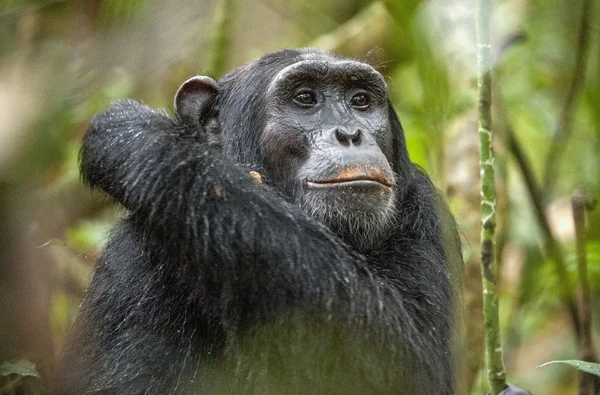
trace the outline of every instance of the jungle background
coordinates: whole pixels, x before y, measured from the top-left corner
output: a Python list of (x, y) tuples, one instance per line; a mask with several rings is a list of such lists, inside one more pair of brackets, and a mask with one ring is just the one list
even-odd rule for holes
[[(483, 327), (479, 257), (480, 228), (475, 23), (475, 0), (405, 0), (377, 2), (353, 0), (0, 0), (0, 366), (0, 393), (26, 387), (32, 393), (44, 393), (44, 379), (48, 377), (69, 332), (93, 268), (112, 225), (123, 211), (100, 194), (88, 191), (79, 180), (78, 151), (88, 120), (113, 100), (127, 97), (171, 111), (173, 96), (181, 82), (196, 74), (220, 75), (268, 51), (286, 47), (316, 47), (369, 62), (386, 76), (391, 97), (403, 123), (411, 159), (424, 168), (447, 198), (460, 226), (465, 258), (465, 370), (460, 374), (466, 393), (483, 394), (486, 388), (483, 360)], [(585, 186), (588, 197), (599, 197), (600, 186), (600, 0), (506, 0), (493, 3), (493, 107), (498, 195), (497, 251), (500, 268), (500, 317), (508, 381), (537, 394), (577, 394), (577, 371), (565, 365), (538, 366), (551, 360), (578, 359), (577, 338), (570, 314), (578, 282), (575, 235), (570, 197), (577, 186)], [(587, 212), (587, 257), (595, 345), (600, 342), (600, 209)]]

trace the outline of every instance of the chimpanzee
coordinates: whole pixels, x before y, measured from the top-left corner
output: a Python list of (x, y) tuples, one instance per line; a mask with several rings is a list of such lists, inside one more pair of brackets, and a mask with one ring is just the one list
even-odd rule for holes
[(194, 77), (183, 84), (175, 97), (175, 117), (129, 100), (115, 102), (107, 111), (94, 117), (83, 142), (80, 161), (83, 178), (92, 188), (101, 189), (126, 207), (128, 213), (115, 227), (97, 266), (60, 365), (56, 393), (65, 394), (251, 393), (256, 394), (452, 394), (455, 389), (453, 345), (454, 294), (462, 263), (459, 240), (451, 215), (426, 175), (409, 160), (401, 125), (390, 102), (383, 76), (367, 64), (309, 48), (273, 52), (231, 72), (218, 82), (210, 77)]

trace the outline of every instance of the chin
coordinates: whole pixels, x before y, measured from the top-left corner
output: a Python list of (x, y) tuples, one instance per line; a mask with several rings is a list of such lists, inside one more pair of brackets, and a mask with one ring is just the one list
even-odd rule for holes
[(328, 226), (345, 241), (362, 251), (367, 250), (371, 247), (393, 227), (394, 214), (396, 206), (395, 195), (392, 188), (382, 187), (374, 185), (356, 185), (352, 186), (333, 186), (326, 188), (318, 188), (304, 187), (297, 201), (304, 212), (319, 221)]

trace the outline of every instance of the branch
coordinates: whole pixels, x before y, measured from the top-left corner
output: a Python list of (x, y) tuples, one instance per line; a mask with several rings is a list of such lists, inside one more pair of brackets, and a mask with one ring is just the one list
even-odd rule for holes
[(497, 107), (499, 116), (502, 120), (504, 127), (503, 133), (505, 145), (512, 156), (513, 156), (525, 182), (525, 186), (530, 198), (536, 220), (541, 229), (543, 244), (546, 248), (546, 256), (554, 263), (558, 278), (562, 302), (568, 307), (575, 335), (579, 340), (579, 322), (577, 305), (574, 299), (574, 293), (567, 271), (563, 253), (560, 245), (553, 234), (549, 224), (548, 218), (544, 208), (544, 196), (535, 178), (533, 170), (527, 157), (520, 145), (516, 137), (513, 129), (505, 113), (505, 109), (501, 101)]
[(492, 82), (491, 73), (491, 43), (489, 31), (491, 0), (477, 0), (477, 31), (478, 87), (479, 92), (478, 109), (479, 114), (478, 127), (480, 143), (481, 201), (482, 228), (481, 233), (481, 266), (482, 274), (486, 355), (490, 393), (494, 395), (499, 394), (506, 386), (505, 372), (500, 335), (498, 308), (497, 279), (497, 265), (494, 247), (495, 242), (496, 206), (494, 155), (492, 141), (491, 86)]
[(216, 0), (213, 7), (213, 18), (211, 23), (210, 46), (211, 53), (208, 70), (214, 75), (219, 77), (224, 74), (227, 60), (227, 54), (230, 47), (231, 32), (233, 27), (234, 11), (236, 8), (236, 0)]
[[(595, 354), (592, 336), (592, 330), (590, 285), (588, 280), (586, 244), (585, 210), (592, 210), (595, 206), (596, 202), (588, 198), (584, 187), (579, 187), (572, 193), (571, 200), (575, 227), (577, 258), (577, 267), (579, 283), (578, 294), (580, 326), (579, 359), (588, 362), (597, 362)], [(579, 394), (582, 395), (594, 395), (598, 393), (600, 382), (597, 377), (588, 373), (581, 372)]]
[(543, 181), (545, 196), (549, 196), (552, 192), (558, 175), (558, 170), (560, 162), (560, 156), (572, 133), (572, 118), (575, 100), (579, 93), (585, 77), (587, 61), (587, 50), (589, 45), (590, 16), (592, 13), (592, 0), (583, 0), (583, 4), (576, 53), (576, 58), (573, 79), (568, 91), (560, 118), (551, 144), (547, 155)]

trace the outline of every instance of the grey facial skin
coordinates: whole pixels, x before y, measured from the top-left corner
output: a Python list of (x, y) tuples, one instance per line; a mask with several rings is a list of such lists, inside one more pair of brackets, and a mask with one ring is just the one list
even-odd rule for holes
[[(347, 60), (331, 62), (310, 59), (300, 61), (281, 70), (269, 86), (268, 118), (261, 142), (264, 151), (269, 153), (267, 166), (276, 177), (275, 182), (294, 179), (285, 192), (311, 216), (328, 225), (337, 232), (353, 238), (354, 243), (364, 247), (374, 240), (392, 219), (395, 207), (394, 187), (396, 178), (389, 163), (392, 159), (392, 132), (389, 122), (387, 90), (382, 75), (366, 64)], [(290, 148), (276, 150), (282, 146)]]

